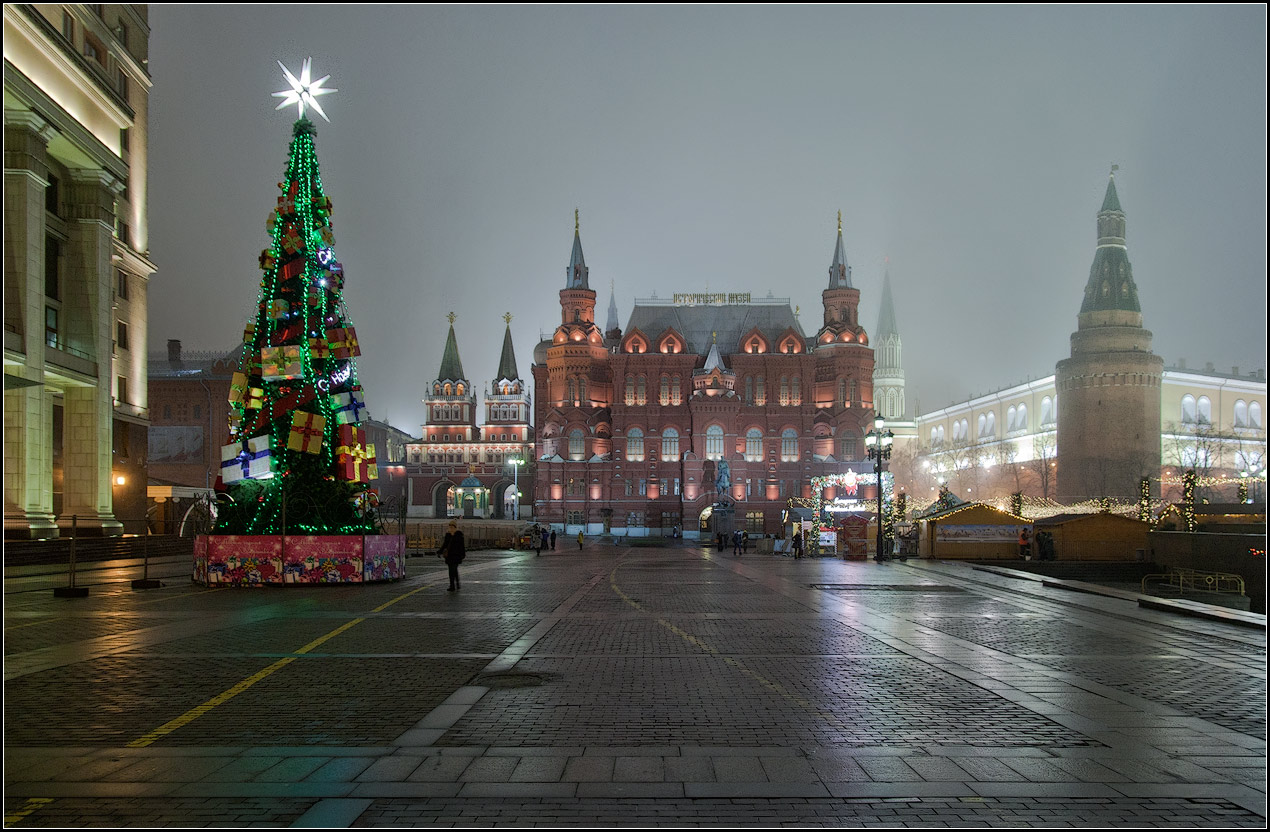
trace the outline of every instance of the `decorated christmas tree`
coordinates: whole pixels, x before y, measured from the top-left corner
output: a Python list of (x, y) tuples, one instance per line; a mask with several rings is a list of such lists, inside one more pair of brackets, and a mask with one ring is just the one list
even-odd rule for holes
[(274, 95), (285, 98), (279, 108), (298, 103), (300, 116), (294, 125), (286, 174), (275, 206), (265, 221), (272, 243), (260, 254), (261, 283), (255, 318), (244, 330), (241, 361), (231, 383), (229, 417), (232, 442), (223, 448), (218, 489), (222, 491), (216, 527), (217, 534), (271, 535), (276, 534), (332, 535), (373, 533), (375, 492), (370, 486), (376, 475), (375, 452), (360, 424), (365, 415), (364, 395), (357, 379), (356, 358), (361, 352), (343, 297), (344, 272), (335, 255), (331, 199), (323, 191), (314, 142), (316, 126), (303, 115), (307, 107), (326, 117), (315, 97), (334, 90), (321, 88), (327, 78), (309, 82), (310, 61), (306, 58), (299, 80), (283, 67), (292, 90)]

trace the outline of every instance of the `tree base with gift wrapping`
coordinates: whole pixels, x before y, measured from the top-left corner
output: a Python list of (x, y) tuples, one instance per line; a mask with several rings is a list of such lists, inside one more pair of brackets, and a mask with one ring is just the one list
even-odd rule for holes
[(240, 364), (231, 382), (229, 415), (231, 442), (222, 449), (214, 532), (196, 551), (195, 579), (207, 584), (341, 583), (396, 579), (403, 574), (404, 540), (368, 542), (380, 534), (375, 450), (359, 424), (365, 416), (364, 394), (357, 380), (356, 358), (361, 351), (343, 299), (344, 269), (335, 256), (331, 198), (323, 192), (314, 143), (316, 129), (302, 111), (293, 131), (286, 174), (276, 204), (265, 222), (272, 244), (260, 254), (261, 281), (255, 316), (244, 331)]

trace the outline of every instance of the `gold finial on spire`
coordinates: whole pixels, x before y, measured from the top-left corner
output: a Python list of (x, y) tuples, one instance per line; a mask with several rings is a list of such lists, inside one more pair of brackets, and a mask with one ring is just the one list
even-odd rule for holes
[(798, 317), (800, 313), (800, 306), (796, 305), (795, 310), (795, 316)]
[(456, 314), (451, 311), (447, 316), (449, 322), (452, 326), (457, 317)]
[(712, 331), (712, 343), (717, 343), (717, 329), (716, 331)]
[(1111, 175), (1114, 176), (1114, 173), (1119, 169), (1119, 165), (1117, 164), (1112, 164), (1111, 167)]
[(842, 231), (842, 213), (840, 209), (838, 212), (838, 231), (840, 235)]
[(506, 323), (509, 327), (512, 316), (510, 312), (504, 314), (503, 318)]
[(580, 228), (579, 211), (575, 206), (575, 235), (579, 233)]

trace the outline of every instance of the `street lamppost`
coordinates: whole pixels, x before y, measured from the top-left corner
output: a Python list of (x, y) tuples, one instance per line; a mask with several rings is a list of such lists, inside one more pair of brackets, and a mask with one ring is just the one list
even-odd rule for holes
[(865, 435), (865, 442), (869, 459), (874, 461), (874, 469), (877, 485), (878, 514), (877, 545), (875, 561), (880, 563), (886, 559), (883, 549), (883, 489), (881, 476), (883, 459), (890, 459), (894, 433), (885, 427), (884, 419), (879, 416), (874, 419), (874, 428)]
[(509, 460), (509, 463), (513, 466), (515, 499), (513, 506), (513, 520), (518, 520), (520, 495), (518, 487), (518, 472), (520, 467), (525, 464), (525, 459), (518, 457)]

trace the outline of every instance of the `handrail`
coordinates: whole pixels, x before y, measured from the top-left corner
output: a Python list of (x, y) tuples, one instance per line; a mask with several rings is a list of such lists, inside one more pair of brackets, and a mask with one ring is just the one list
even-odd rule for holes
[(1183, 568), (1173, 568), (1167, 573), (1146, 574), (1141, 581), (1141, 588), (1145, 595), (1148, 580), (1162, 580), (1170, 589), (1174, 589), (1180, 594), (1199, 591), (1245, 595), (1245, 582), (1242, 576), (1232, 573), (1212, 572)]

